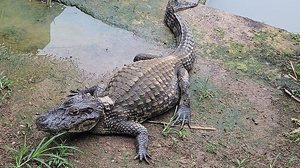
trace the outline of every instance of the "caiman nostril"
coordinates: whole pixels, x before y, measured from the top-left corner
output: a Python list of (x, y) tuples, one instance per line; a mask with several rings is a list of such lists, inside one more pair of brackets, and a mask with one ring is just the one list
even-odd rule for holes
[(36, 121), (38, 122), (36, 123), (41, 123), (45, 121), (46, 121), (46, 117), (45, 116), (42, 116), (38, 117)]

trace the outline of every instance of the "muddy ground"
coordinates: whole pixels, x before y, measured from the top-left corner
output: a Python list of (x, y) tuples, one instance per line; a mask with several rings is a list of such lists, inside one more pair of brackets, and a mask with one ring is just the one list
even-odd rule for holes
[[(200, 6), (180, 13), (183, 18), (187, 20), (193, 31), (195, 37), (197, 61), (190, 75), (192, 99), (192, 124), (216, 127), (217, 131), (188, 130), (187, 137), (182, 139), (176, 133), (165, 137), (162, 133), (163, 127), (155, 124), (145, 123), (149, 133), (149, 151), (154, 161), (149, 165), (133, 160), (135, 153), (134, 138), (119, 136), (101, 136), (86, 134), (75, 135), (70, 137), (69, 144), (78, 146), (84, 153), (76, 153), (74, 157), (70, 158), (76, 167), (201, 167), (238, 167), (237, 160), (245, 160), (243, 167), (288, 167), (300, 167), (300, 148), (299, 141), (295, 142), (286, 135), (296, 127), (290, 119), (299, 115), (300, 105), (280, 90), (286, 74), (291, 73), (288, 61), (293, 61), (295, 65), (299, 65), (299, 41), (295, 38), (294, 34), (218, 10)], [(1, 107), (0, 167), (8, 164), (10, 156), (3, 147), (6, 145), (11, 146), (16, 146), (21, 143), (24, 131), (28, 134), (32, 143), (41, 139), (45, 134), (37, 131), (33, 123), (36, 114), (49, 108), (61, 100), (67, 93), (69, 89), (92, 85), (103, 78), (96, 76), (87, 77), (71, 63), (67, 61), (53, 60), (47, 56), (43, 58), (10, 52), (6, 47), (1, 47), (1, 56), (0, 71), (4, 71), (15, 82), (11, 97)], [(157, 12), (160, 17), (156, 23), (162, 23), (164, 10), (163, 5)], [(168, 122), (172, 112), (155, 119)], [(147, 30), (145, 34), (150, 40), (156, 40), (157, 34), (148, 34)], [(144, 32), (142, 27), (132, 31)], [(96, 10), (97, 6), (90, 8)], [(163, 45), (162, 40), (157, 41)], [(166, 39), (171, 37), (169, 33)], [(121, 2), (119, 8), (123, 7)], [(34, 65), (34, 69), (30, 68)]]

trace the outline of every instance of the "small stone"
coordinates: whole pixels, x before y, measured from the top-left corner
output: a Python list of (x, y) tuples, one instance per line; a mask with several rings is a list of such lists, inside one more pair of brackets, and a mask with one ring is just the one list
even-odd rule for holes
[(187, 164), (188, 163), (186, 159), (182, 158), (181, 159), (177, 161), (182, 164)]
[(258, 122), (256, 122), (256, 121), (253, 117), (252, 120), (256, 126), (257, 124), (258, 126)]

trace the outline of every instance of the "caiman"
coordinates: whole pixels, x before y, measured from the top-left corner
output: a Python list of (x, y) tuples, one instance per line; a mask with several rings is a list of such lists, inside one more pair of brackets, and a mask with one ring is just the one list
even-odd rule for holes
[(191, 70), (195, 57), (193, 52), (194, 44), (192, 33), (186, 22), (178, 16), (177, 11), (197, 6), (199, 2), (194, 3), (188, 2), (179, 2), (176, 0), (170, 0), (166, 8), (165, 17), (165, 23), (176, 37), (177, 47), (175, 51), (169, 55), (165, 56), (157, 56), (149, 54), (139, 54), (134, 58), (134, 62), (125, 66), (115, 73), (108, 83), (107, 87), (94, 86), (85, 90), (74, 92), (63, 102), (47, 112), (40, 115), (36, 120), (36, 124), (39, 129), (44, 131), (53, 132), (65, 131), (70, 132), (89, 132), (97, 134), (117, 134), (128, 135), (136, 137), (137, 143), (137, 154), (135, 159), (144, 160), (148, 163), (150, 156), (148, 153), (148, 131), (141, 123), (148, 119), (166, 112), (177, 105), (176, 116), (176, 121), (183, 125), (189, 125), (191, 116), (189, 93), (189, 76), (188, 71)]

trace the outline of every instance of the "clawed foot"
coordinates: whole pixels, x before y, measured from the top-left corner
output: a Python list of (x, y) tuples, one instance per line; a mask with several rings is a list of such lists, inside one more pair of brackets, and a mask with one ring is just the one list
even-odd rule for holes
[(191, 116), (191, 112), (189, 107), (185, 105), (180, 105), (178, 110), (176, 111), (176, 115), (174, 121), (175, 124), (181, 124), (182, 128), (185, 124), (186, 126), (187, 124), (190, 129)]
[(147, 164), (151, 163), (149, 161), (149, 159), (153, 159), (151, 157), (146, 150), (141, 150), (143, 151), (139, 151), (137, 155), (136, 155), (134, 159), (138, 159), (141, 163), (141, 161), (145, 160)]

